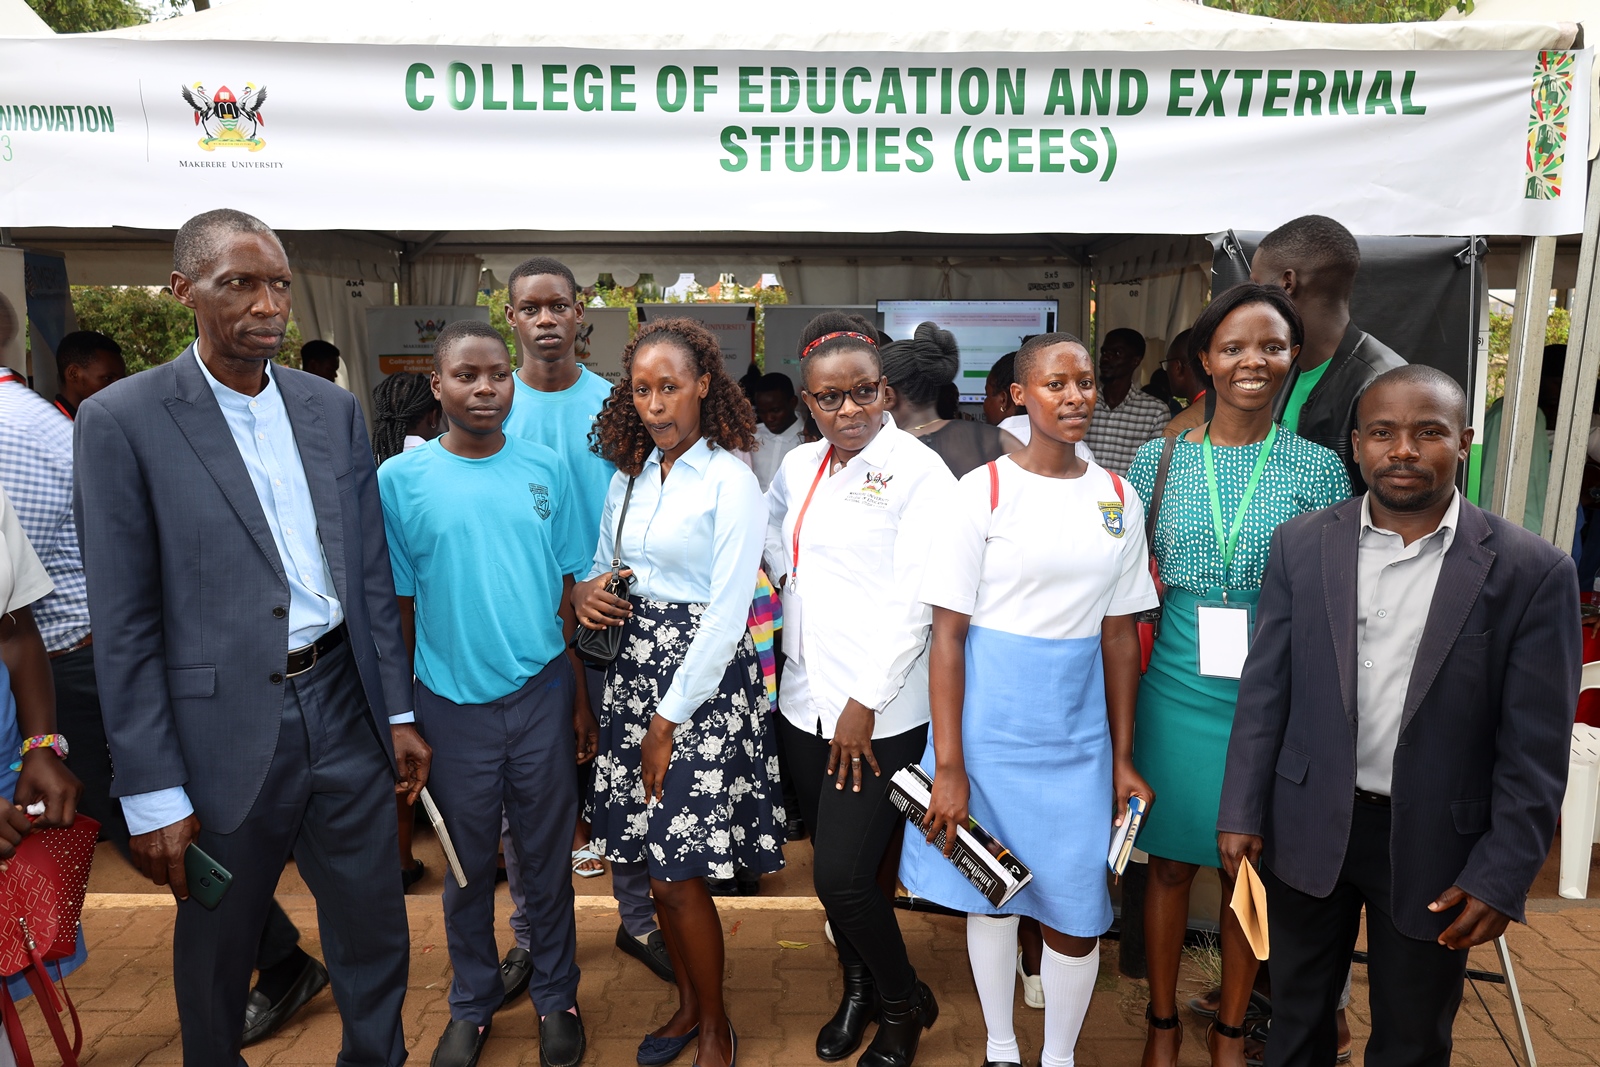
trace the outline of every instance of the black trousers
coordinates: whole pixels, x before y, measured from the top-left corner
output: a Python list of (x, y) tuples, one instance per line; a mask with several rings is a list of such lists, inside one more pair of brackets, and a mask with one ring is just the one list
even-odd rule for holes
[(892, 905), (883, 895), (877, 882), (878, 866), (904, 818), (885, 797), (892, 773), (922, 757), (929, 729), (925, 725), (888, 738), (874, 739), (871, 746), (883, 776), (875, 777), (864, 763), (861, 792), (854, 792), (849, 780), (842, 791), (825, 775), (831, 746), (829, 739), (803, 731), (779, 715), (778, 728), (791, 767), (802, 816), (810, 830), (814, 851), (813, 875), (815, 890), (826, 910), (842, 964), (866, 964), (883, 998), (900, 1001), (910, 997), (916, 980)]
[(1453, 1023), (1462, 996), (1468, 952), (1443, 948), (1434, 941), (1411, 938), (1396, 930), (1391, 912), (1390, 808), (1357, 800), (1344, 867), (1330, 896), (1320, 899), (1289, 887), (1264, 865), (1261, 871), (1266, 890), (1271, 937), (1273, 1017), (1265, 1067), (1333, 1067), (1337, 1041), (1334, 1015), (1357, 939), (1362, 909), (1366, 910), (1372, 1031), (1364, 1054), (1367, 1067), (1447, 1067), (1450, 1061)]
[[(103, 724), (95, 670), (93, 645), (50, 659), (55, 688), (58, 730), (69, 739), (70, 753), (65, 765), (85, 784), (78, 810), (102, 823), (101, 838), (112, 843), (125, 859), (129, 859), (129, 833), (119, 802), (110, 796), (113, 768)], [(299, 931), (273, 899), (255, 958), (256, 969), (265, 969), (287, 960), (299, 943)]]
[(400, 1067), (407, 1055), (400, 1022), (409, 966), (409, 935), (403, 890), (395, 869), (397, 852), (393, 767), (375, 731), (348, 643), (335, 648), (304, 675), (288, 679), (277, 745), (258, 798), (240, 826), (227, 835), (202, 828), (197, 844), (235, 876), (231, 887), (213, 912), (192, 899), (179, 903), (174, 935), (174, 982), (186, 1067), (239, 1067), (244, 1014), (253, 960), (271, 911), (276, 884), (291, 853), (316, 900), (323, 952), (343, 1026), (343, 1041), (336, 1067)]

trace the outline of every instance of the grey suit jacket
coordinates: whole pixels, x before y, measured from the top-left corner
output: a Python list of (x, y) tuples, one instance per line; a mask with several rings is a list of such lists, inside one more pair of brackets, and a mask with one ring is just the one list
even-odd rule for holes
[[(96, 636), (96, 671), (115, 772), (112, 793), (118, 797), (184, 785), (203, 826), (223, 834), (237, 829), (257, 799), (275, 750), (285, 697), (288, 585), (267, 521), (220, 407), (191, 348), (175, 360), (118, 382), (82, 403), (75, 424), (75, 509)], [(362, 414), (354, 395), (315, 376), (282, 367), (274, 369), (300, 451), (324, 550), (345, 617), (376, 737), (393, 761), (388, 714), (410, 710), (410, 664), (402, 642), (375, 471)]]
[[(1563, 792), (1581, 668), (1581, 638), (1576, 571), (1573, 560), (1536, 536), (1462, 500), (1457, 534), (1444, 559), (1406, 695), (1393, 773), (1391, 842), (1393, 920), (1402, 934), (1432, 941), (1457, 913), (1430, 914), (1426, 906), (1452, 884), (1521, 921), (1525, 897), (1550, 849)], [(1313, 896), (1327, 897), (1339, 878), (1351, 831), (1356, 771), (1356, 578), (1361, 496), (1296, 518), (1275, 531), (1263, 582), (1254, 641), (1243, 673), (1228, 752), (1218, 830), (1264, 836), (1264, 862), (1287, 884)]]

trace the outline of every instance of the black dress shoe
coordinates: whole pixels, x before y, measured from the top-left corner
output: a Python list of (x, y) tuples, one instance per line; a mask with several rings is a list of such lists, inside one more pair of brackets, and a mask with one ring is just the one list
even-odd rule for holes
[(734, 880), (738, 894), (744, 896), (754, 896), (759, 894), (761, 875), (745, 868), (737, 868)]
[(575, 1067), (582, 1060), (586, 1047), (585, 1031), (580, 1016), (574, 1012), (560, 1011), (545, 1016), (540, 1020), (539, 1035), (539, 1055), (541, 1067)]
[(713, 897), (724, 897), (738, 895), (739, 891), (738, 884), (735, 878), (715, 878), (707, 877), (705, 880), (708, 891)]
[(491, 1028), (487, 1023), (480, 1032), (477, 1025), (469, 1021), (452, 1019), (443, 1030), (430, 1062), (430, 1067), (475, 1067)]
[(665, 943), (663, 933), (658, 929), (651, 932), (643, 944), (627, 933), (626, 928), (620, 925), (615, 940), (616, 946), (648, 967), (657, 977), (670, 984), (675, 983), (675, 971)]
[(1022, 1067), (1022, 1064), (1011, 1061), (986, 1061), (982, 1067)]
[(802, 819), (797, 816), (789, 817), (785, 824), (786, 840), (790, 842), (797, 842), (803, 840), (806, 836), (806, 828)]
[(257, 989), (253, 989), (247, 998), (243, 1045), (248, 1046), (266, 1039), (279, 1030), (303, 1007), (329, 984), (328, 970), (317, 959), (308, 957), (304, 968), (286, 993), (275, 1004)]
[(871, 974), (863, 964), (843, 964), (844, 992), (836, 1012), (821, 1028), (816, 1039), (816, 1056), (824, 1062), (834, 1062), (848, 1057), (859, 1048), (867, 1025), (879, 1017), (879, 997)]
[(880, 1000), (880, 1023), (872, 1041), (858, 1062), (858, 1067), (909, 1067), (916, 1055), (922, 1031), (931, 1028), (938, 1016), (938, 1006), (928, 986), (919, 981), (915, 984), (911, 997), (904, 1001)]
[(529, 986), (531, 978), (531, 956), (527, 950), (514, 946), (509, 950), (499, 966), (504, 989), (504, 996), (499, 1008), (505, 1008), (525, 994)]
[(411, 867), (402, 868), (401, 873), (402, 889), (408, 890), (419, 882), (425, 876), (426, 870), (423, 860), (417, 859)]

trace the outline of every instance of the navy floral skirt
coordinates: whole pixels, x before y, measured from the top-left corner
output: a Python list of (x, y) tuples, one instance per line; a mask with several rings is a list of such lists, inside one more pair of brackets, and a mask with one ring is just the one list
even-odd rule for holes
[(647, 863), (651, 876), (667, 882), (703, 877), (732, 878), (736, 866), (764, 875), (783, 868), (784, 822), (776, 751), (767, 751), (769, 704), (753, 640), (747, 630), (715, 693), (675, 730), (672, 755), (663, 786), (663, 799), (647, 807), (641, 777), (641, 741), (698, 628), (705, 605), (668, 603), (634, 597), (619, 656), (608, 669), (599, 720), (599, 749), (585, 814), (592, 827), (592, 847), (611, 861)]

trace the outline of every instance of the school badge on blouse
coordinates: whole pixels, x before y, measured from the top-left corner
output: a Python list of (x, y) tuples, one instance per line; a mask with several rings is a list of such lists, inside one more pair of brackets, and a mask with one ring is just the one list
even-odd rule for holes
[(1098, 507), (1101, 513), (1103, 526), (1108, 533), (1115, 538), (1122, 538), (1125, 532), (1124, 521), (1124, 505), (1120, 500), (1110, 502), (1098, 502)]
[(552, 506), (547, 487), (534, 483), (529, 483), (529, 488), (534, 500), (534, 506), (541, 519), (548, 519), (552, 511)]

